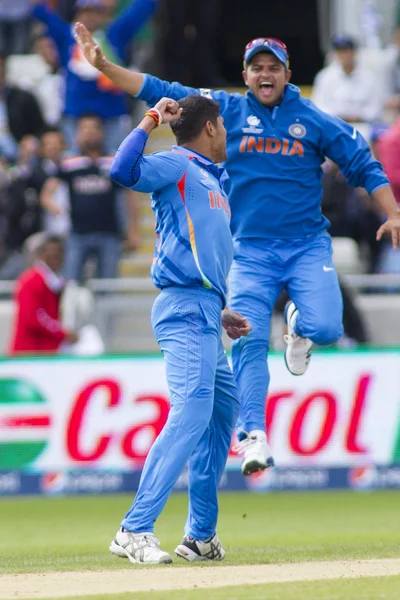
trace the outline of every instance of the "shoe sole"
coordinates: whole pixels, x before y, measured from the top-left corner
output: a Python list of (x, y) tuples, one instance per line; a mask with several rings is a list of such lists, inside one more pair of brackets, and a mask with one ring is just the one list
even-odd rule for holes
[(129, 560), (133, 564), (147, 565), (150, 564), (169, 564), (173, 562), (170, 556), (158, 561), (148, 561), (144, 562), (138, 561), (133, 557), (121, 546), (117, 544), (114, 541), (110, 544), (109, 549), (111, 553), (120, 558), (124, 558)]
[(202, 561), (213, 562), (219, 562), (223, 560), (225, 556), (225, 552), (221, 558), (211, 559), (204, 556), (199, 555), (190, 549), (183, 545), (178, 545), (174, 551), (177, 556), (189, 562), (198, 562)]
[(244, 467), (242, 465), (242, 473), (244, 476), (248, 476), (254, 473), (265, 470), (276, 465), (275, 464), (273, 457), (269, 457), (265, 465), (256, 460), (252, 460), (246, 463)]
[(204, 557), (197, 554), (189, 548), (183, 545), (178, 545), (175, 549), (175, 554), (179, 557), (189, 562), (206, 561), (208, 560), (207, 557)]

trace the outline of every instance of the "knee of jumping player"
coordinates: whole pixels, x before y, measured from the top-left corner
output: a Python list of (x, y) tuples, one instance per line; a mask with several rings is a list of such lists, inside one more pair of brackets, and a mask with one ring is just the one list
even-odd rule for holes
[(328, 316), (318, 318), (314, 321), (309, 334), (305, 336), (312, 340), (317, 345), (324, 346), (336, 343), (343, 335), (343, 326), (341, 316), (335, 319), (334, 317), (327, 315)]

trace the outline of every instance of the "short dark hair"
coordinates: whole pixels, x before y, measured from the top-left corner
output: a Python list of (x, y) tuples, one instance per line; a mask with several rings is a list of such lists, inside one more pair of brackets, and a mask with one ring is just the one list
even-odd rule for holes
[(220, 115), (219, 103), (218, 103), (207, 97), (199, 95), (190, 95), (178, 101), (179, 107), (183, 108), (182, 115), (178, 120), (171, 123), (170, 126), (176, 138), (178, 146), (194, 140), (200, 135), (206, 123), (210, 121), (217, 127), (217, 120)]

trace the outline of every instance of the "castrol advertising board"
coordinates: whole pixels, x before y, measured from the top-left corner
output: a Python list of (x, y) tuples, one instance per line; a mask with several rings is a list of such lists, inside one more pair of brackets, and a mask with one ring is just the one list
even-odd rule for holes
[[(36, 359), (4, 360), (0, 362), (0, 493), (8, 493), (21, 491), (15, 481), (16, 473), (25, 476), (40, 476), (39, 491), (69, 488), (72, 472), (87, 479), (73, 479), (76, 490), (84, 492), (86, 483), (94, 491), (103, 491), (101, 481), (114, 482), (116, 491), (134, 484), (131, 473), (139, 473), (151, 445), (165, 424), (170, 408), (163, 361), (160, 357), (111, 357), (84, 359)], [(400, 463), (400, 351), (331, 352), (314, 353), (308, 373), (302, 377), (293, 377), (286, 370), (282, 356), (270, 356), (271, 385), (266, 403), (266, 425), (277, 468), (246, 481), (239, 472), (241, 459), (231, 451), (227, 466), (226, 486), (235, 488), (266, 489), (281, 481), (281, 489), (295, 487), (303, 469), (311, 481), (320, 481), (320, 487), (330, 487), (329, 481), (339, 477), (337, 487), (372, 485), (383, 469)], [(334, 478), (323, 475), (326, 469), (338, 470)], [(392, 474), (388, 481), (397, 481), (397, 475)], [(98, 479), (89, 480), (89, 473), (95, 474)], [(126, 484), (121, 474), (130, 474)]]

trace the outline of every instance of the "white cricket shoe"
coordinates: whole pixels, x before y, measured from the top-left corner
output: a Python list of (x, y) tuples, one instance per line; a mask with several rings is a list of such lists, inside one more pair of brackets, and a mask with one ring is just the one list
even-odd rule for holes
[(215, 533), (211, 538), (205, 541), (198, 540), (187, 535), (185, 535), (180, 544), (176, 547), (175, 552), (178, 556), (190, 562), (199, 561), (222, 561), (225, 555), (225, 551), (220, 540)]
[(274, 466), (274, 458), (273, 460), (271, 449), (267, 442), (267, 438), (265, 432), (261, 430), (254, 430), (246, 433), (247, 437), (243, 440), (239, 442), (234, 446), (233, 450), (239, 454), (245, 454), (241, 466), (241, 470), (243, 475), (247, 476), (255, 472)]
[(294, 303), (295, 302), (289, 302), (285, 309), (285, 318), (288, 328), (288, 334), (283, 336), (287, 346), (285, 353), (285, 363), (287, 368), (292, 375), (298, 376), (303, 375), (306, 371), (310, 362), (313, 343), (310, 339), (301, 337), (295, 333), (295, 326), (298, 315), (298, 311)]
[(160, 548), (160, 543), (153, 533), (137, 533), (129, 532), (122, 528), (120, 528), (117, 533), (109, 548), (112, 553), (123, 558), (128, 558), (133, 564), (151, 564), (172, 563), (171, 556)]

